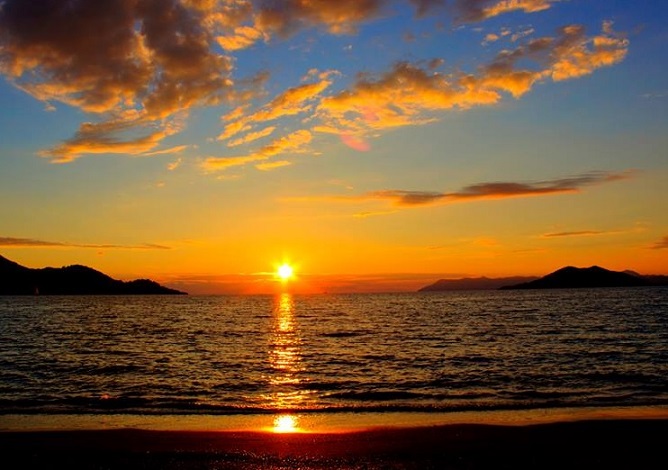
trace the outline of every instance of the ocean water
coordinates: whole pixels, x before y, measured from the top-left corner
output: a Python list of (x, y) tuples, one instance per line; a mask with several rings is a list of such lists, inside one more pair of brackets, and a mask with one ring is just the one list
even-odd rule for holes
[(312, 413), (389, 412), (442, 412), (668, 405), (668, 288), (526, 291), (488, 291), (362, 295), (191, 296), (0, 297), (0, 421), (3, 415), (121, 414), (142, 415), (232, 415), (289, 412)]

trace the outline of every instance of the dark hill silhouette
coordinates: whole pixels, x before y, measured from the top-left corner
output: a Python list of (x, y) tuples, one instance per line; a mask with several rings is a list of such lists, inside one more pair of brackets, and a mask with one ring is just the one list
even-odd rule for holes
[(652, 280), (652, 277), (657, 278), (661, 278), (665, 276), (655, 276), (647, 277), (639, 275), (635, 273), (611, 271), (598, 266), (594, 266), (587, 268), (578, 268), (569, 266), (560, 269), (541, 278), (533, 281), (513, 285), (503, 286), (502, 289), (543, 289), (576, 288), (619, 287), (632, 287), (641, 286), (660, 285), (660, 279)]
[(494, 290), (504, 286), (531, 281), (537, 279), (537, 277), (513, 277), (495, 278), (479, 277), (477, 278), (445, 279), (441, 279), (430, 285), (420, 288), (417, 292), (432, 292), (456, 290)]
[(32, 295), (37, 293), (45, 295), (154, 295), (159, 294), (163, 295), (186, 294), (179, 291), (165, 287), (151, 280), (143, 279), (126, 282), (114, 279), (100, 272), (85, 266), (75, 265), (59, 268), (50, 267), (39, 269), (31, 269), (0, 256), (0, 295)]

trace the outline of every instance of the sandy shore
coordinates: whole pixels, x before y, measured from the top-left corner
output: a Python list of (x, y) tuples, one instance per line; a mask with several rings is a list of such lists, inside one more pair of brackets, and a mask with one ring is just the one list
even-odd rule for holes
[(0, 432), (0, 450), (3, 462), (17, 462), (3, 468), (125, 469), (323, 469), (338, 468), (361, 469), (413, 469), (434, 468), (453, 469), (514, 468), (559, 469), (628, 468), (641, 469), (662, 468), (666, 461), (666, 437), (668, 433), (668, 419), (605, 419), (516, 426), (474, 424), (458, 424), (403, 428), (386, 428), (337, 433), (291, 433), (212, 431), (164, 431), (127, 429), (101, 430)]

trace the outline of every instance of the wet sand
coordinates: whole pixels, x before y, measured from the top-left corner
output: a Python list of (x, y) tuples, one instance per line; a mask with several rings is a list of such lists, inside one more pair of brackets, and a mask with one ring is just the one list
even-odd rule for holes
[(22, 431), (0, 432), (0, 453), (3, 462), (16, 462), (4, 468), (79, 469), (328, 469), (336, 468), (353, 469), (488, 469), (523, 468), (560, 469), (634, 468), (641, 469), (663, 468), (666, 458), (667, 419), (602, 419), (515, 426), (475, 424), (456, 424), (401, 428), (382, 428), (333, 433), (290, 433), (215, 431), (164, 431), (131, 429), (55, 431)]

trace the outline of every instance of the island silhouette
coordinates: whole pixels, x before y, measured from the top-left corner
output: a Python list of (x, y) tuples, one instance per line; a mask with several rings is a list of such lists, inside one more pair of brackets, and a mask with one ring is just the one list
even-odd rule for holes
[(613, 271), (597, 266), (582, 268), (567, 266), (539, 278), (534, 277), (474, 278), (450, 279), (442, 279), (417, 291), (422, 292), (429, 292), (455, 290), (482, 290), (499, 289), (503, 290), (526, 289), (592, 288), (611, 287), (668, 286), (668, 276), (660, 275), (642, 275), (632, 271)]
[(155, 295), (185, 295), (187, 293), (165, 287), (150, 279), (139, 279), (131, 281), (122, 281), (114, 279), (89, 267), (78, 265), (74, 265), (58, 268), (48, 267), (39, 269), (27, 268), (0, 255), (0, 295)]

